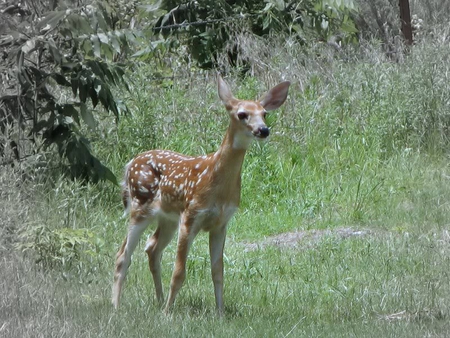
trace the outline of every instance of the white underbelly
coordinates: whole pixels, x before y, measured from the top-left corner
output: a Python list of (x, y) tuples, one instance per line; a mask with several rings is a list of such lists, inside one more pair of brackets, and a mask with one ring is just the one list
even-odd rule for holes
[(195, 226), (200, 228), (200, 230), (206, 231), (210, 231), (216, 228), (226, 226), (229, 221), (237, 209), (237, 206), (226, 205), (224, 206), (214, 206), (210, 208), (201, 210), (199, 211), (196, 219), (195, 220)]
[[(225, 226), (229, 221), (236, 211), (238, 207), (233, 205), (226, 205), (220, 206), (214, 205), (212, 207), (200, 210), (196, 213), (192, 227), (198, 230), (209, 231), (215, 228)], [(180, 220), (181, 214), (174, 212), (166, 212), (160, 209), (154, 213), (158, 220), (178, 224)]]

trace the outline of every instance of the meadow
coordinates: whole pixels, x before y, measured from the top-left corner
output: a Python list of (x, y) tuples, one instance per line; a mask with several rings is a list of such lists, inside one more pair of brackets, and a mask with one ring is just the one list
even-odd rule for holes
[[(187, 277), (171, 315), (164, 315), (157, 306), (142, 239), (133, 257), (119, 311), (114, 311), (110, 303), (114, 257), (126, 232), (119, 188), (109, 183), (88, 184), (44, 174), (40, 168), (2, 168), (0, 175), (0, 251), (0, 336), (9, 337), (262, 337), (445, 337), (450, 335), (450, 230), (450, 169), (449, 165), (450, 89), (450, 47), (446, 41), (437, 37), (417, 43), (397, 61), (389, 60), (374, 41), (356, 50), (346, 49), (333, 56), (326, 45), (301, 54), (301, 46), (281, 43), (272, 48), (278, 53), (261, 53), (252, 75), (244, 78), (233, 73), (226, 77), (237, 97), (255, 99), (278, 81), (290, 79), (292, 86), (286, 104), (268, 117), (272, 135), (268, 142), (253, 144), (244, 161), (241, 209), (230, 222), (225, 251), (225, 317), (219, 319), (214, 312), (214, 295), (210, 276), (207, 236), (199, 234), (189, 255)], [(218, 98), (214, 73), (198, 72), (186, 76), (186, 70), (178, 70), (179, 77), (158, 82), (151, 80), (149, 66), (140, 63), (130, 76), (132, 90), (122, 94), (131, 111), (116, 124), (112, 117), (104, 115), (98, 128), (90, 134), (94, 151), (120, 178), (125, 164), (138, 153), (153, 148), (165, 148), (192, 155), (214, 152), (220, 144), (228, 123), (228, 117)], [(163, 282), (167, 293), (175, 252), (174, 240), (163, 256)], [(49, 153), (41, 161), (51, 163), (55, 158)]]

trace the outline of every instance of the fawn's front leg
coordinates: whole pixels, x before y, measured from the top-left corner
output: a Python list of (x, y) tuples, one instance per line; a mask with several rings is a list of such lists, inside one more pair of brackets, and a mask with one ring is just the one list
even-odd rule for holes
[(209, 246), (211, 266), (211, 273), (214, 286), (215, 299), (216, 303), (216, 308), (220, 316), (222, 316), (224, 312), (223, 297), (223, 254), (226, 235), (226, 225), (216, 230), (210, 232), (209, 237)]

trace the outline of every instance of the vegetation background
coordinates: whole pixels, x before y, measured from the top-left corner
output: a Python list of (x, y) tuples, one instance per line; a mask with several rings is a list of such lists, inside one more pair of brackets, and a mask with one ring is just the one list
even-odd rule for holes
[[(396, 1), (381, 0), (229, 1), (76, 1), (3, 1), (0, 6), (1, 89), (0, 96), (0, 337), (146, 337), (161, 336), (376, 337), (449, 337), (450, 192), (449, 141), (450, 115), (450, 2), (443, 0), (410, 1), (415, 45), (407, 46), (402, 39)], [(165, 317), (155, 305), (153, 286), (141, 244), (133, 259), (119, 312), (113, 310), (110, 301), (114, 256), (126, 231), (118, 185), (125, 163), (139, 152), (159, 147), (194, 155), (217, 150), (229, 120), (217, 97), (215, 73), (221, 71), (239, 98), (255, 99), (277, 82), (288, 79), (293, 83), (287, 103), (269, 117), (271, 141), (251, 146), (244, 163), (242, 207), (230, 224), (225, 251), (225, 319), (215, 317), (206, 236), (198, 235), (188, 261), (188, 276), (172, 314)], [(163, 258), (163, 283), (168, 286), (176, 247), (172, 242)]]

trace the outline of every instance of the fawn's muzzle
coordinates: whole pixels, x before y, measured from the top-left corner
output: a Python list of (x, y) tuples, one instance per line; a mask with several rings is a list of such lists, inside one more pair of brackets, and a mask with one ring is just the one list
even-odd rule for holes
[(262, 138), (265, 138), (269, 136), (270, 132), (269, 128), (265, 126), (263, 127), (258, 128), (258, 130), (255, 134), (255, 136)]

